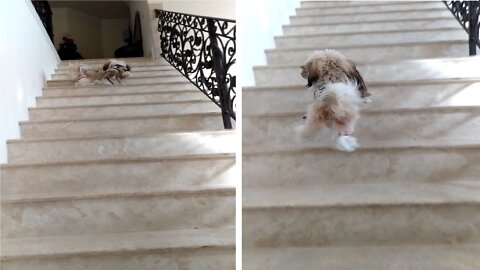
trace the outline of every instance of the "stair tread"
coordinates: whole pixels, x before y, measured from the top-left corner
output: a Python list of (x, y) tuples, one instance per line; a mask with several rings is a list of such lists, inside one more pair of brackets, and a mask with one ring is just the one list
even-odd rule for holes
[(196, 131), (174, 132), (158, 132), (154, 134), (141, 134), (130, 136), (121, 136), (123, 135), (115, 136), (107, 136), (85, 137), (55, 138), (23, 139), (15, 139), (7, 140), (8, 144), (36, 142), (47, 142), (68, 141), (72, 141), (76, 142), (80, 141), (103, 140), (114, 140), (137, 139), (144, 139), (164, 137), (167, 139), (168, 137), (181, 136), (189, 136), (196, 135), (200, 136), (217, 135), (231, 136), (235, 135), (235, 130), (211, 130), (209, 131)]
[(272, 269), (282, 270), (321, 269), (349, 270), (354, 269), (385, 270), (448, 270), (452, 269), (473, 270), (480, 268), (480, 260), (478, 255), (480, 251), (480, 245), (416, 245), (366, 246), (332, 247), (286, 247), (245, 249), (243, 257), (244, 261), (243, 265), (251, 270)]
[[(476, 139), (464, 139), (460, 140), (453, 138), (443, 139), (420, 139), (388, 140), (364, 142), (363, 143), (362, 138), (358, 138), (360, 146), (356, 151), (375, 151), (404, 150), (438, 149), (459, 149), (480, 148), (480, 140)], [(264, 144), (260, 146), (258, 145), (243, 145), (243, 153), (249, 155), (266, 155), (275, 154), (280, 155), (290, 153), (290, 154), (308, 152), (334, 151), (339, 152), (331, 147), (332, 143), (325, 140), (321, 142), (311, 141), (313, 142), (297, 143), (293, 142), (289, 143), (284, 143), (280, 145), (277, 143)]]
[(215, 159), (220, 158), (235, 158), (235, 153), (205, 153), (203, 154), (195, 154), (179, 156), (175, 155), (168, 156), (154, 157), (142, 157), (120, 158), (115, 158), (100, 160), (93, 160), (71, 161), (65, 161), (43, 162), (28, 162), (15, 164), (13, 163), (8, 163), (0, 164), (0, 169), (17, 168), (36, 166), (68, 166), (74, 164), (89, 164), (96, 163), (94, 164), (114, 163), (137, 162), (147, 162), (169, 160), (186, 160), (211, 158)]
[(104, 234), (82, 235), (26, 238), (2, 239), (2, 260), (69, 256), (74, 255), (94, 255), (152, 251), (170, 251), (186, 249), (217, 248), (234, 248), (235, 244), (235, 230), (232, 228), (220, 228), (216, 229), (200, 229), (160, 231), (131, 232)]
[(315, 186), (299, 186), (269, 187), (253, 187), (243, 192), (244, 200), (243, 205), (244, 209), (261, 209), (299, 207), (344, 207), (367, 206), (406, 205), (458, 204), (462, 203), (467, 204), (473, 203), (480, 204), (480, 181), (465, 181), (457, 182), (425, 183), (382, 183), (360, 184), (331, 184)]
[(38, 124), (59, 123), (67, 123), (76, 122), (74, 123), (83, 122), (97, 122), (114, 121), (133, 120), (137, 120), (141, 121), (149, 119), (180, 118), (196, 116), (200, 117), (205, 116), (216, 116), (221, 114), (221, 112), (200, 112), (198, 113), (176, 114), (164, 114), (148, 116), (134, 116), (130, 117), (108, 118), (97, 118), (93, 119), (87, 118), (83, 119), (61, 120), (36, 120), (20, 121), (19, 124), (22, 125)]
[[(319, 38), (323, 37), (336, 36), (351, 35), (355, 35), (362, 36), (370, 34), (382, 34), (395, 33), (400, 34), (409, 33), (438, 32), (463, 32), (464, 30), (459, 27), (441, 27), (443, 28), (427, 29), (410, 29), (388, 30), (367, 30), (347, 32), (335, 33), (337, 32), (325, 33), (318, 33), (314, 36)], [(275, 36), (274, 39), (288, 39), (302, 37), (311, 37), (311, 35), (305, 34), (300, 34), (296, 35), (292, 34), (288, 34), (290, 35)], [(423, 41), (418, 41), (412, 42), (408, 40), (404, 42), (398, 42), (398, 44), (421, 43), (448, 42), (453, 42), (457, 40), (430, 41), (429, 40)], [(368, 45), (371, 46), (382, 46), (382, 42), (374, 45)], [(465, 40), (468, 40), (468, 36), (465, 36)], [(386, 44), (391, 44), (390, 42)]]
[[(460, 44), (463, 45), (468, 43), (468, 37), (459, 39), (443, 40), (436, 40), (414, 41), (407, 40), (399, 42), (395, 42), (383, 41), (380, 43), (368, 43), (364, 44), (360, 43), (356, 44), (345, 43), (326, 46), (327, 49), (332, 49), (340, 51), (345, 50), (371, 50), (377, 48), (377, 49), (388, 48), (392, 50), (399, 49), (405, 49), (405, 47), (413, 47), (426, 46), (430, 47), (434, 45), (440, 46), (441, 45), (456, 45)], [(282, 44), (275, 48), (271, 49), (265, 49), (266, 54), (281, 53), (285, 53), (299, 51), (314, 51), (319, 49), (319, 47), (312, 47), (311, 44), (305, 43), (300, 43), (293, 46), (289, 46)], [(386, 61), (384, 60), (380, 61), (373, 61), (367, 63), (382, 63)], [(306, 36), (298, 36), (296, 37), (291, 37), (295, 40)], [(438, 57), (431, 59), (439, 59)], [(281, 41), (283, 40), (277, 40), (277, 42)], [(308, 36), (307, 39), (311, 39)]]
[(205, 185), (189, 186), (173, 186), (157, 188), (153, 188), (149, 187), (145, 188), (128, 188), (128, 190), (117, 190), (96, 192), (98, 191), (92, 191), (80, 193), (76, 192), (66, 193), (53, 193), (31, 194), (1, 194), (1, 200), (2, 204), (11, 203), (39, 202), (48, 201), (71, 200), (79, 200), (105, 198), (143, 196), (173, 196), (193, 194), (206, 194), (219, 193), (233, 195), (235, 192), (235, 184), (203, 184)]

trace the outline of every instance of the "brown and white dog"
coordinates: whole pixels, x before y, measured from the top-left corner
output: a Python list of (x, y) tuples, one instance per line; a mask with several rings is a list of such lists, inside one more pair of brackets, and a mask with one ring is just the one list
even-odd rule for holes
[(307, 63), (302, 66), (301, 76), (307, 80), (307, 84), (313, 95), (314, 99), (314, 103), (309, 106), (304, 123), (297, 131), (299, 136), (303, 139), (313, 137), (321, 128), (325, 126), (336, 133), (335, 137), (336, 141), (334, 148), (338, 150), (350, 152), (356, 150), (359, 146), (355, 137), (350, 135), (354, 130), (355, 124), (360, 115), (359, 110), (362, 100), (368, 102), (369, 93), (362, 77), (356, 68), (354, 63), (338, 52), (331, 50), (317, 51), (307, 59)]
[(76, 84), (77, 85), (102, 84), (114, 84), (111, 79), (115, 79), (120, 85), (123, 79), (128, 78), (131, 74), (131, 68), (126, 62), (121, 60), (111, 59), (102, 66), (102, 68), (91, 68), (82, 65), (78, 67), (78, 80)]

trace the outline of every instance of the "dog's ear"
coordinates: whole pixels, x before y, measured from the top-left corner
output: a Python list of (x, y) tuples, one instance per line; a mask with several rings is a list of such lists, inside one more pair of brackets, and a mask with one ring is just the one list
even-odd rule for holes
[(126, 65), (127, 71), (131, 71), (131, 68), (128, 64)]
[(110, 66), (111, 61), (106, 62), (103, 66), (103, 69), (104, 71), (108, 69)]
[(348, 67), (345, 71), (347, 76), (348, 77), (356, 81), (360, 92), (363, 99), (364, 98), (370, 96), (370, 93), (368, 93), (368, 90), (365, 82), (362, 76), (356, 67), (356, 65), (354, 61), (347, 59), (348, 63), (352, 66)]

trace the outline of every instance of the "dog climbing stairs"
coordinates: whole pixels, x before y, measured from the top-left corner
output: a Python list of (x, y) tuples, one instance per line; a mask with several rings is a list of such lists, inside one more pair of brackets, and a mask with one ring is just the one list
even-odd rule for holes
[(37, 99), (37, 107), (29, 109), (29, 120), (20, 123), (21, 139), (8, 141), (8, 163), (1, 165), (1, 270), (41, 270), (80, 269), (235, 269), (235, 178), (235, 133), (224, 129), (219, 108), (193, 86), (177, 71), (162, 60), (156, 62), (141, 58), (126, 59), (134, 74), (121, 85), (74, 86), (74, 69), (80, 64), (102, 66), (104, 59), (61, 62), (52, 80)]
[[(480, 185), (479, 179), (480, 141), (478, 134), (480, 123), (480, 70), (480, 57), (468, 57), (467, 35), (442, 2), (329, 2), (303, 1), (289, 25), (283, 27), (284, 35), (275, 38), (276, 47), (266, 51), (267, 65), (254, 68), (256, 86), (243, 89), (243, 268), (252, 270), (269, 269), (333, 269), (337, 270), (358, 269), (426, 270), (443, 269), (475, 270), (480, 268)], [(360, 148), (352, 154), (331, 150), (326, 131), (311, 142), (295, 143), (295, 128), (303, 123), (302, 117), (311, 101), (299, 68), (313, 51), (326, 48), (337, 50), (356, 62), (371, 92), (373, 102), (363, 106), (360, 119), (354, 134), (359, 140)]]

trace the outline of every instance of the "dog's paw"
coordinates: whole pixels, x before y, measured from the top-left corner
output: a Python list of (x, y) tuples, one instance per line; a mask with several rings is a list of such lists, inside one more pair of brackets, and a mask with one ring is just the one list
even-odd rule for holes
[(295, 139), (294, 137), (295, 142), (300, 143), (308, 141), (311, 141), (314, 137), (316, 131), (317, 130), (307, 125), (300, 125), (295, 128)]
[(348, 152), (352, 152), (356, 150), (359, 146), (359, 145), (355, 137), (347, 136), (338, 136), (336, 141), (335, 148), (336, 149), (340, 151)]
[(365, 97), (363, 100), (363, 103), (371, 103), (372, 101), (369, 97)]

